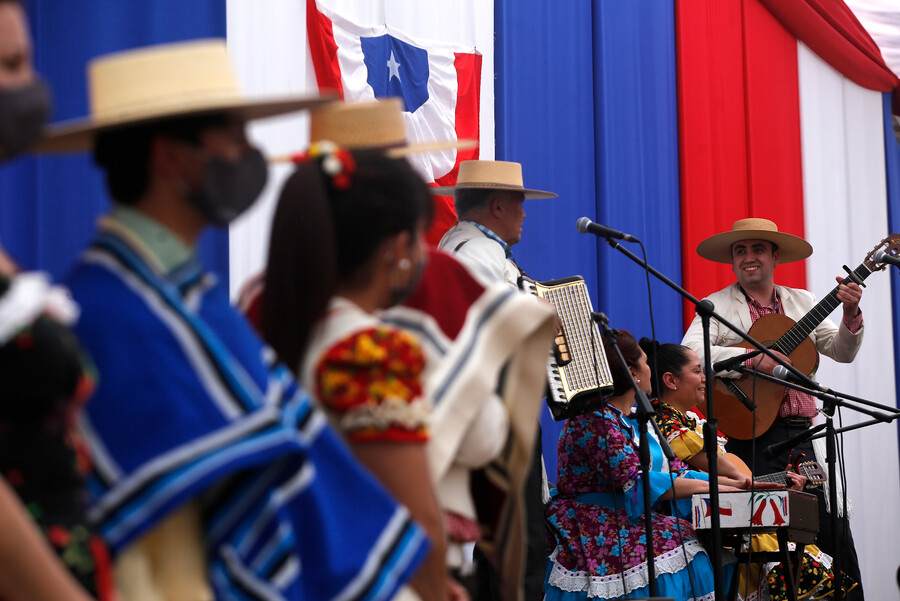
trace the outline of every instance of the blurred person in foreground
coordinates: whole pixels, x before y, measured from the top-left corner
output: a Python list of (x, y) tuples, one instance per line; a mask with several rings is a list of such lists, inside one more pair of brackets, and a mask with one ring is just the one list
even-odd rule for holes
[[(111, 598), (112, 589), (105, 546), (86, 524), (87, 495), (83, 479), (90, 461), (78, 436), (76, 422), (94, 384), (90, 364), (69, 328), (79, 312), (65, 291), (52, 285), (44, 273), (20, 273), (15, 263), (0, 247), (0, 369), (5, 387), (0, 407), (0, 475), (7, 480), (0, 483), (0, 598), (12, 600), (89, 599), (88, 592), (101, 600)], [(0, 0), (0, 163), (26, 149), (37, 138), (50, 110), (49, 93), (32, 68), (32, 50), (24, 9), (18, 0)], [(46, 538), (41, 540), (35, 523)], [(54, 558), (47, 541), (58, 554)], [(28, 512), (16, 501), (16, 494)]]
[[(520, 525), (525, 517), (521, 495), (530, 458), (534, 423), (543, 389), (542, 374), (551, 335), (551, 309), (535, 298), (498, 283), (486, 286), (478, 282), (466, 267), (449, 254), (428, 247), (427, 260), (411, 293), (397, 304), (370, 316), (398, 334), (411, 333), (425, 360), (418, 378), (427, 410), (428, 441), (424, 446), (429, 472), (445, 522), (447, 567), (454, 578), (447, 580), (447, 589), (458, 595), (458, 580), (474, 594), (471, 543), (483, 544), (499, 571), (504, 598), (518, 598), (524, 559), (524, 542)], [(312, 110), (310, 124), (311, 151), (274, 159), (308, 163), (313, 153), (325, 165), (321, 151), (329, 141), (353, 153), (367, 149), (398, 160), (412, 155), (463, 147), (474, 142), (462, 140), (409, 143), (405, 133), (401, 102), (395, 98), (374, 101), (330, 104)], [(261, 275), (253, 278), (242, 294), (240, 304), (258, 325), (265, 321), (268, 339), (298, 371), (304, 350), (301, 332), (282, 316), (300, 314), (283, 306), (310, 300), (297, 292), (310, 289), (295, 282), (296, 272), (281, 265), (283, 254), (323, 256), (319, 237), (304, 251), (294, 243), (290, 219), (275, 218), (281, 241), (278, 250), (273, 246), (269, 259), (279, 276), (268, 290)], [(334, 239), (345, 246), (348, 240), (367, 239), (385, 227), (381, 220), (393, 221), (396, 206), (389, 214), (371, 213), (377, 203), (349, 216), (345, 205), (337, 205), (331, 217), (341, 226), (334, 230)], [(354, 198), (354, 192), (328, 189), (328, 198)], [(356, 188), (372, 185), (371, 173), (365, 181), (354, 181), (351, 173), (345, 180)], [(282, 200), (288, 217), (298, 201), (286, 194)], [(317, 224), (315, 235), (322, 238), (322, 222), (305, 222), (298, 232)], [(376, 403), (378, 396), (366, 391), (361, 395)], [(384, 369), (377, 379), (392, 377), (392, 372)]]
[(217, 598), (284, 599), (389, 598), (412, 574), (429, 549), (425, 533), (352, 458), (323, 415), (229, 303), (227, 291), (197, 258), (197, 239), (208, 226), (225, 226), (253, 204), (268, 179), (266, 160), (245, 136), (246, 121), (301, 110), (321, 100), (296, 96), (250, 100), (240, 92), (223, 40), (199, 40), (137, 49), (99, 57), (90, 63), (91, 115), (85, 119), (57, 125), (39, 146), (44, 151), (93, 150), (113, 201), (112, 212), (101, 220), (97, 239), (83, 254), (67, 282), (83, 311), (77, 330), (103, 374), (87, 413), (86, 432), (96, 461), (91, 483), (95, 497), (90, 516), (116, 555), (116, 574), (126, 599), (201, 600)]

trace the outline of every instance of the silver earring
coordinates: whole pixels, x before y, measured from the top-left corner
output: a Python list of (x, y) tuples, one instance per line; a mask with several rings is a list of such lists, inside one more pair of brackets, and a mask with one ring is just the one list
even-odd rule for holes
[(410, 259), (406, 258), (401, 258), (397, 264), (398, 269), (405, 271), (410, 269), (412, 265)]
[(673, 387), (673, 390), (677, 390), (677, 387)]

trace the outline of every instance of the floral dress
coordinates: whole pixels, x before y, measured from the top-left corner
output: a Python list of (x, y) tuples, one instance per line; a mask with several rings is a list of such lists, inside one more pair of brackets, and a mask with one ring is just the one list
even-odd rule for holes
[[(573, 418), (566, 422), (558, 444), (559, 464), (557, 494), (548, 505), (546, 514), (552, 538), (547, 548), (554, 549), (549, 559), (545, 590), (547, 601), (583, 599), (615, 599), (648, 595), (645, 528), (643, 517), (643, 497), (639, 469), (637, 429), (635, 423), (611, 405), (603, 410)], [(690, 523), (658, 512), (662, 495), (671, 488), (673, 477), (706, 479), (705, 475), (690, 471), (681, 462), (667, 463), (655, 438), (651, 434), (651, 485), (655, 562), (659, 596), (687, 600), (711, 600), (715, 594), (711, 564)]]
[[(111, 598), (112, 581), (106, 547), (87, 524), (86, 511), (88, 500), (84, 478), (90, 468), (90, 456), (78, 433), (78, 417), (93, 388), (94, 376), (90, 363), (75, 337), (62, 322), (72, 319), (74, 306), (40, 274), (25, 274), (10, 280), (0, 277), (0, 367), (4, 388), (0, 409), (0, 473), (16, 493), (64, 564), (87, 591), (101, 601)], [(54, 317), (47, 316), (48, 308)]]
[[(656, 412), (656, 417), (661, 433), (668, 441), (674, 452), (681, 460), (686, 461), (702, 451), (704, 441), (702, 428), (705, 420), (690, 411), (685, 413), (655, 398), (652, 403)], [(764, 564), (752, 564), (738, 569), (738, 595), (745, 601), (782, 601), (788, 599), (783, 567), (778, 561)], [(832, 558), (814, 545), (807, 545), (804, 549), (803, 561), (798, 588), (798, 599), (819, 599), (833, 596), (833, 573), (831, 569)], [(759, 534), (752, 537), (749, 545), (751, 552), (773, 552), (779, 549), (775, 534)], [(847, 593), (858, 585), (844, 575), (843, 587)], [(721, 437), (718, 442), (721, 454), (726, 441)], [(789, 543), (789, 551), (795, 551), (794, 543)]]
[(346, 299), (339, 297), (332, 300), (324, 318), (315, 332), (301, 371), (301, 380), (327, 412), (338, 430), (349, 441), (356, 443), (377, 442), (424, 443), (428, 441), (427, 421), (429, 408), (422, 395), (422, 375), (425, 365), (425, 358), (417, 341), (412, 335), (384, 324)]

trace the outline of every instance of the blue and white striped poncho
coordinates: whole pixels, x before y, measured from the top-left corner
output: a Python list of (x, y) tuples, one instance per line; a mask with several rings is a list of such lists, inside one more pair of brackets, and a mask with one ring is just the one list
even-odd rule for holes
[(152, 260), (140, 253), (141, 244), (123, 227), (106, 223), (97, 241), (85, 252), (67, 283), (83, 311), (75, 331), (98, 365), (100, 380), (96, 394), (87, 406), (84, 427), (96, 461), (90, 485), (94, 500), (89, 516), (114, 552), (135, 541), (186, 501), (201, 498), (212, 588), (218, 599), (315, 600), (388, 600), (423, 560), (429, 544), (423, 532), (370, 475), (360, 467), (305, 394), (228, 303), (227, 293), (194, 262), (163, 276), (154, 270)]

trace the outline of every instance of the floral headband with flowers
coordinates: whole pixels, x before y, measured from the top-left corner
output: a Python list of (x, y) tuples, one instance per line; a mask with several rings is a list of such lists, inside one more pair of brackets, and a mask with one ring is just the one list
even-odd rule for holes
[(356, 169), (356, 164), (349, 150), (327, 140), (323, 140), (312, 143), (306, 151), (293, 155), (290, 160), (295, 164), (321, 159), (320, 164), (323, 172), (335, 189), (343, 191), (348, 189), (352, 182), (352, 176)]

